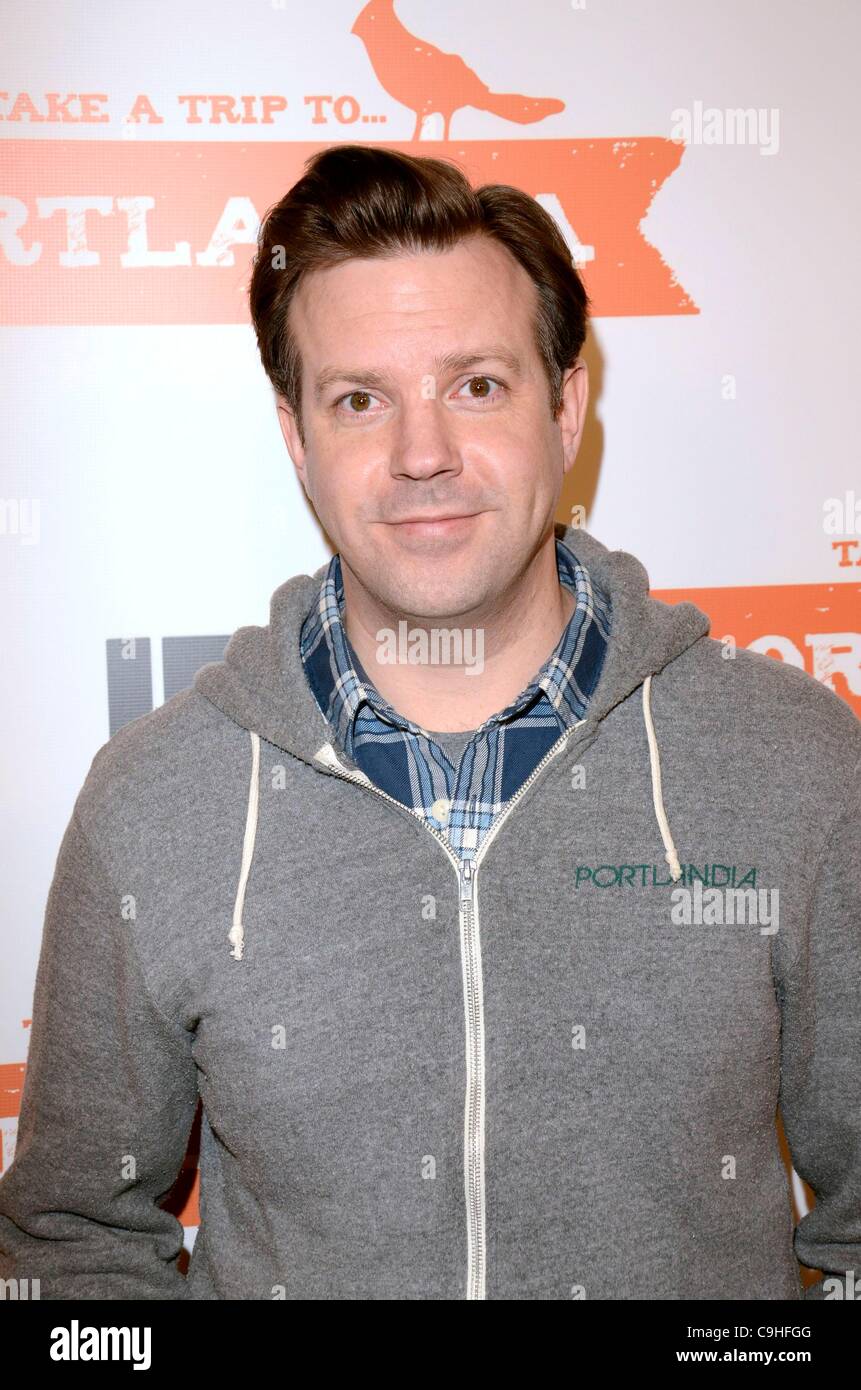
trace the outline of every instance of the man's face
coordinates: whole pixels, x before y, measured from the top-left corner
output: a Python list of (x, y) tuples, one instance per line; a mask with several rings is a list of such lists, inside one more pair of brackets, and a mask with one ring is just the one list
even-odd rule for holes
[(471, 237), (444, 253), (351, 261), (305, 276), (290, 307), (291, 323), (302, 359), (303, 449), (291, 411), (279, 400), (280, 425), (301, 481), (319, 519), (351, 574), (385, 610), (418, 618), (454, 617), (489, 608), (520, 579), (551, 531), (564, 473), (574, 464), (587, 398), (586, 366), (581, 360), (565, 375), (562, 413), (554, 420), (550, 413), (549, 384), (533, 338), (537, 291), (529, 276), (503, 246), (485, 237)]

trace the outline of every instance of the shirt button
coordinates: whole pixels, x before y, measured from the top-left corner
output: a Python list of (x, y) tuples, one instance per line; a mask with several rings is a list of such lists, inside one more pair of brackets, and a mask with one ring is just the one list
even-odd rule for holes
[(441, 798), (432, 803), (431, 811), (432, 817), (443, 824), (447, 823), (451, 807), (451, 802), (447, 799)]

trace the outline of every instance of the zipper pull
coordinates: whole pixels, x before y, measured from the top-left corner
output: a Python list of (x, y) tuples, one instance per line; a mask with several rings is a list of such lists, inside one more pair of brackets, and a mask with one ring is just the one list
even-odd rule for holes
[(471, 859), (467, 859), (464, 863), (461, 875), (461, 883), (460, 898), (461, 902), (471, 900), (472, 894), (473, 876)]

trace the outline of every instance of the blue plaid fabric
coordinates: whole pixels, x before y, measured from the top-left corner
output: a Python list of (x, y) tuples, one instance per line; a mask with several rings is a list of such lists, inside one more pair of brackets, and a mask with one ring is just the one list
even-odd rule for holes
[(336, 552), (327, 568), (316, 604), (305, 619), (299, 640), (305, 673), (322, 713), (332, 728), (334, 740), (378, 788), (415, 812), (446, 837), (462, 861), (474, 857), (493, 822), (565, 729), (584, 717), (588, 701), (599, 679), (610, 631), (611, 603), (567, 545), (555, 538), (559, 581), (575, 595), (576, 606), (556, 648), (534, 679), (508, 707), (487, 719), (474, 733), (455, 768), (443, 748), (424, 729), (398, 713), (375, 689), (347, 638), (343, 622), (344, 595), (340, 559)]

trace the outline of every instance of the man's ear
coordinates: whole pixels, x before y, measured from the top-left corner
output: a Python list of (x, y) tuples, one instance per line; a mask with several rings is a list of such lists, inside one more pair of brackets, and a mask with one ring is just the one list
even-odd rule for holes
[(280, 428), (289, 454), (302, 484), (307, 493), (307, 487), (305, 469), (305, 448), (302, 441), (294, 412), (284, 397), (276, 392), (276, 403)]
[(561, 407), (557, 419), (562, 434), (563, 454), (563, 470), (566, 474), (574, 464), (583, 434), (589, 393), (587, 365), (581, 357), (570, 367), (563, 378)]

